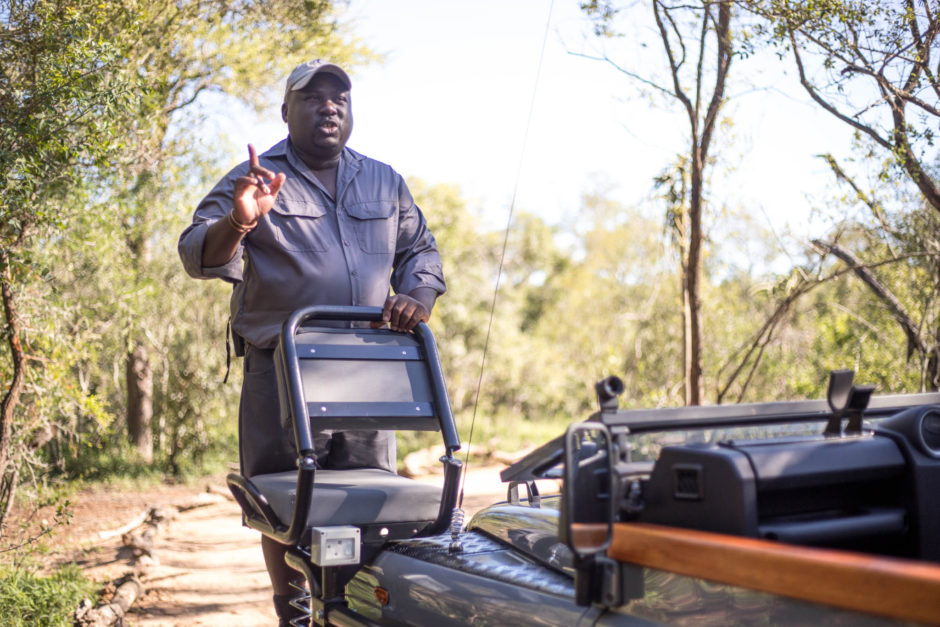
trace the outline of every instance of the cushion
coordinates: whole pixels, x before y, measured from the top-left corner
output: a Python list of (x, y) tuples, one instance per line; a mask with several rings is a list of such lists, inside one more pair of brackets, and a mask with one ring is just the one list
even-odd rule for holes
[[(306, 527), (342, 525), (386, 524), (435, 520), (438, 514), (442, 488), (412, 480), (384, 470), (367, 468), (337, 470), (316, 470), (311, 505)], [(251, 481), (266, 498), (282, 523), (289, 524), (292, 518), (296, 491), (297, 471), (251, 476)]]

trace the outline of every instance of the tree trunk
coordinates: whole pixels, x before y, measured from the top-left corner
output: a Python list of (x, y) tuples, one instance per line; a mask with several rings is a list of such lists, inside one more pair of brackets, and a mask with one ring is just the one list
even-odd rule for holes
[(703, 164), (702, 151), (698, 144), (695, 130), (693, 125), (693, 138), (690, 185), (689, 238), (686, 285), (686, 298), (688, 314), (689, 354), (687, 393), (687, 405), (701, 405), (702, 343), (700, 286), (702, 269), (702, 246), (703, 236), (702, 213)]
[[(935, 321), (935, 332), (927, 363), (927, 374), (926, 381), (928, 389), (932, 391), (940, 390), (940, 318)], [(940, 259), (935, 266), (935, 285), (940, 284)]]
[(685, 405), (694, 405), (691, 393), (693, 364), (691, 346), (691, 321), (692, 317), (688, 295), (688, 274), (687, 255), (683, 251), (682, 256), (683, 261), (681, 274), (682, 314), (682, 353), (683, 375), (683, 401)]
[(685, 405), (692, 405), (691, 385), (692, 377), (691, 323), (692, 315), (690, 306), (688, 286), (689, 264), (689, 258), (688, 213), (683, 207), (686, 201), (686, 196), (684, 192), (680, 196), (680, 204), (674, 211), (677, 216), (674, 225), (678, 250), (679, 250), (680, 290), (682, 302), (681, 320), (682, 326), (682, 349), (683, 401)]
[[(702, 371), (701, 279), (702, 273), (702, 247), (704, 242), (703, 217), (704, 174), (711, 140), (724, 99), (724, 88), (733, 53), (730, 31), (732, 3), (726, 0), (717, 3), (717, 18), (713, 12), (715, 5), (706, 2), (702, 3), (701, 26), (698, 32), (698, 62), (694, 85), (694, 97), (690, 97), (683, 88), (680, 73), (687, 51), (670, 12), (680, 8), (668, 6), (659, 0), (653, 2), (654, 15), (669, 63), (672, 79), (672, 94), (684, 105), (690, 124), (690, 193), (688, 235), (688, 254), (684, 288), (687, 305), (688, 361), (685, 369), (686, 383), (686, 404), (701, 405)], [(702, 99), (705, 77), (703, 66), (710, 32), (714, 32), (717, 42), (717, 55), (712, 93), (704, 112)], [(682, 54), (676, 54), (670, 38), (677, 35)]]
[(127, 391), (127, 422), (129, 439), (145, 462), (150, 463), (153, 459), (153, 433), (152, 426), (153, 406), (152, 402), (153, 390), (153, 383), (152, 372), (148, 356), (144, 345), (140, 342), (136, 342), (132, 351), (127, 354), (126, 367)]
[(12, 376), (0, 404), (0, 533), (12, 502), (16, 487), (18, 470), (12, 455), (12, 442), (14, 415), (25, 381), (24, 373), (25, 363), (25, 355), (20, 339), (21, 329), (15, 296), (12, 287), (12, 270), (8, 256), (0, 248), (0, 297), (3, 307), (5, 321), (4, 330), (9, 348), (12, 368)]

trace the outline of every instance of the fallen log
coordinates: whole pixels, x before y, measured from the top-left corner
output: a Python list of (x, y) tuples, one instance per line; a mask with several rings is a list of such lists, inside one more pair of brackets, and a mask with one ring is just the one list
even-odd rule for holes
[(218, 504), (234, 498), (230, 495), (226, 495), (218, 491), (207, 491), (199, 493), (188, 502), (177, 506), (177, 509), (182, 512)]
[[(156, 539), (163, 526), (173, 520), (182, 512), (220, 503), (234, 498), (220, 489), (210, 489), (198, 494), (186, 504), (168, 507), (150, 507), (118, 529), (99, 532), (99, 538), (106, 539), (120, 536), (123, 545), (132, 550), (133, 558), (129, 564), (134, 570), (121, 579), (110, 601), (96, 606), (88, 599), (82, 601), (75, 613), (75, 625), (81, 627), (110, 627), (123, 624), (123, 617), (136, 600), (146, 592), (144, 585), (141, 581), (156, 568), (158, 561), (155, 551)], [(137, 531), (143, 525), (147, 525), (144, 529)]]
[(145, 522), (151, 514), (152, 508), (148, 507), (142, 513), (135, 517), (127, 523), (116, 529), (112, 530), (98, 532), (98, 537), (101, 539), (109, 539), (115, 537), (122, 536), (130, 531), (134, 530)]
[(150, 525), (140, 533), (131, 532), (125, 533), (122, 537), (122, 544), (131, 549), (136, 557), (143, 555), (152, 556), (158, 527), (153, 525)]
[(228, 488), (224, 486), (214, 485), (208, 485), (206, 489), (206, 493), (212, 494), (223, 497), (226, 501), (235, 501), (234, 497), (231, 492)]
[(136, 599), (145, 592), (144, 586), (136, 576), (127, 575), (117, 588), (110, 602), (93, 607), (87, 599), (82, 602), (75, 614), (75, 624), (84, 627), (109, 627), (123, 621), (125, 615)]

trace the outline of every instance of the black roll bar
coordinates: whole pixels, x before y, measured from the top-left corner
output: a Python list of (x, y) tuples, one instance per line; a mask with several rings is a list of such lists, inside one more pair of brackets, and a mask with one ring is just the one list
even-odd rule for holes
[[(381, 322), (383, 309), (378, 307), (316, 305), (297, 310), (283, 324), (280, 337), (280, 355), (282, 372), (291, 379), (286, 391), (298, 452), (298, 475), (292, 519), (289, 526), (275, 525), (267, 514), (271, 508), (260, 507), (265, 521), (259, 526), (267, 528), (260, 530), (282, 544), (297, 545), (306, 529), (306, 520), (311, 502), (316, 466), (316, 458), (311, 427), (303, 391), (300, 369), (288, 367), (298, 361), (295, 338), (298, 329), (311, 320), (323, 320), (357, 322)], [(438, 518), (423, 532), (438, 533), (447, 528), (452, 510), (455, 506), (458, 494), (461, 463), (452, 456), (461, 447), (434, 337), (429, 327), (422, 321), (413, 331), (425, 355), (437, 415), (447, 455), (441, 459), (445, 466), (445, 478)], [(251, 482), (241, 477), (238, 483), (246, 492), (258, 492), (247, 488)]]
[[(629, 433), (637, 433), (774, 424), (827, 421), (832, 415), (832, 410), (826, 400), (806, 400), (802, 401), (785, 401), (730, 405), (693, 406), (673, 408), (641, 409), (597, 412), (589, 419), (602, 422), (609, 428), (625, 427)], [(887, 417), (909, 407), (940, 404), (940, 392), (909, 394), (872, 396), (864, 413), (865, 418)]]

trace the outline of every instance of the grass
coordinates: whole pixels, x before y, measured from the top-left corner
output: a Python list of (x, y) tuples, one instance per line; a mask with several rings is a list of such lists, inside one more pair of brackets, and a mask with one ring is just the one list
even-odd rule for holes
[(170, 477), (178, 481), (185, 481), (192, 477), (198, 477), (225, 472), (229, 463), (238, 459), (237, 443), (233, 433), (213, 433), (210, 438), (211, 444), (197, 451), (188, 450), (173, 456), (157, 452), (153, 461), (145, 461), (132, 446), (123, 441), (108, 441), (95, 446), (78, 446), (61, 474), (73, 481), (77, 480), (95, 483), (106, 482), (117, 478), (123, 481), (142, 481), (146, 483), (158, 482)]
[(45, 627), (72, 626), (74, 619), (74, 612), (83, 598), (95, 596), (97, 585), (85, 576), (77, 565), (69, 564), (50, 574), (43, 575), (27, 567), (0, 567), (0, 624), (9, 627), (26, 627), (41, 626)]

